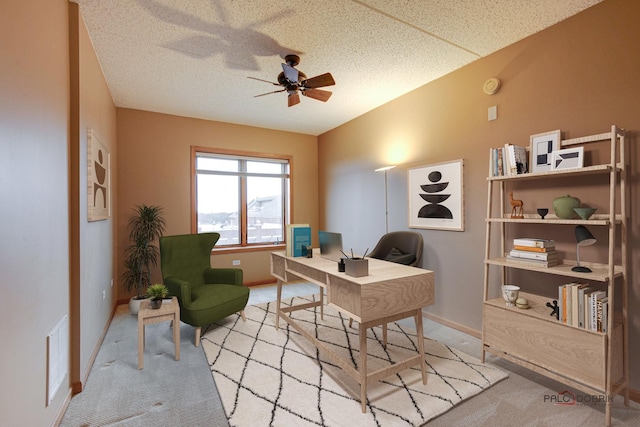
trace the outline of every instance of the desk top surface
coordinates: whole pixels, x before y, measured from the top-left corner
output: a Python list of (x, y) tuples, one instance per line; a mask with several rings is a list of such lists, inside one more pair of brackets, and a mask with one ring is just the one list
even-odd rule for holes
[(314, 249), (313, 258), (299, 257), (287, 257), (284, 251), (276, 252), (272, 252), (272, 255), (286, 260), (288, 264), (296, 264), (300, 266), (304, 266), (350, 281), (361, 284), (373, 283), (407, 277), (418, 276), (422, 275), (429, 276), (433, 276), (433, 271), (372, 258), (367, 258), (369, 275), (360, 277), (352, 277), (343, 272), (338, 272), (337, 262), (321, 257), (318, 249)]

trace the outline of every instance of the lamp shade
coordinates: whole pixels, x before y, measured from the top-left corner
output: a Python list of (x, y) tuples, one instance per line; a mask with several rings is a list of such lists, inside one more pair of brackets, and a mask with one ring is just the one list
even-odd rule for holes
[(579, 246), (588, 246), (596, 243), (596, 240), (590, 231), (584, 226), (578, 225), (575, 230), (576, 241)]
[(577, 264), (576, 266), (572, 268), (572, 271), (585, 273), (589, 273), (592, 271), (588, 267), (582, 266), (580, 264), (579, 248), (582, 246), (586, 246), (593, 245), (596, 241), (596, 240), (590, 231), (585, 227), (581, 225), (578, 225), (575, 230), (575, 233), (577, 244), (576, 250)]

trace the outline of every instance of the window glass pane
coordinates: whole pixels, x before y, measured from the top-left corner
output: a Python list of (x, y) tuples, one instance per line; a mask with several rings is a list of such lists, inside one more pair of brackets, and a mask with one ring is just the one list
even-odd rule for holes
[(282, 192), (283, 178), (255, 177), (248, 177), (247, 180), (247, 243), (251, 244), (262, 243), (280, 242), (284, 240), (283, 233), (283, 223), (284, 223), (282, 202), (283, 198)]
[(247, 161), (247, 172), (252, 173), (282, 174), (282, 163), (276, 162)]
[(231, 245), (240, 245), (239, 211), (240, 181), (239, 177), (233, 176), (226, 176), (198, 174), (196, 183), (197, 193), (197, 232), (209, 232), (214, 231), (220, 233), (221, 237), (216, 246)]
[(236, 172), (239, 170), (239, 161), (232, 159), (225, 159), (213, 158), (199, 155), (197, 158), (196, 169), (201, 170), (217, 171)]

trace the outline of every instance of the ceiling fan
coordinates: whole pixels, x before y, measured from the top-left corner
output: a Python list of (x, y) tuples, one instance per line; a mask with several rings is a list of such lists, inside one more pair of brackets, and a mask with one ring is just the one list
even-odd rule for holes
[(291, 54), (285, 56), (285, 63), (281, 63), (283, 70), (277, 77), (278, 83), (273, 82), (253, 77), (248, 78), (269, 83), (277, 86), (281, 86), (284, 88), (277, 90), (254, 96), (258, 97), (274, 93), (284, 92), (288, 92), (288, 106), (290, 107), (298, 104), (300, 101), (299, 93), (308, 97), (325, 102), (330, 98), (332, 92), (317, 88), (335, 85), (335, 81), (330, 73), (326, 73), (318, 76), (307, 79), (306, 75), (294, 67), (299, 64), (300, 59), (298, 55)]

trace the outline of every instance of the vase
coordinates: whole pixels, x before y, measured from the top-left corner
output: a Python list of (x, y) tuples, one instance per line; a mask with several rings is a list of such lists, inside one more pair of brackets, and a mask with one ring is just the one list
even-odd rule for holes
[(575, 213), (574, 208), (580, 207), (581, 202), (578, 198), (568, 195), (564, 195), (554, 199), (552, 207), (556, 216), (561, 219), (570, 219), (577, 217), (576, 211)]
[(162, 303), (162, 298), (152, 298), (150, 301), (150, 307), (153, 309), (158, 309), (161, 307)]
[(131, 314), (137, 316), (141, 302), (149, 299), (147, 298), (141, 297), (143, 298), (138, 298), (136, 295), (129, 300), (129, 309)]

